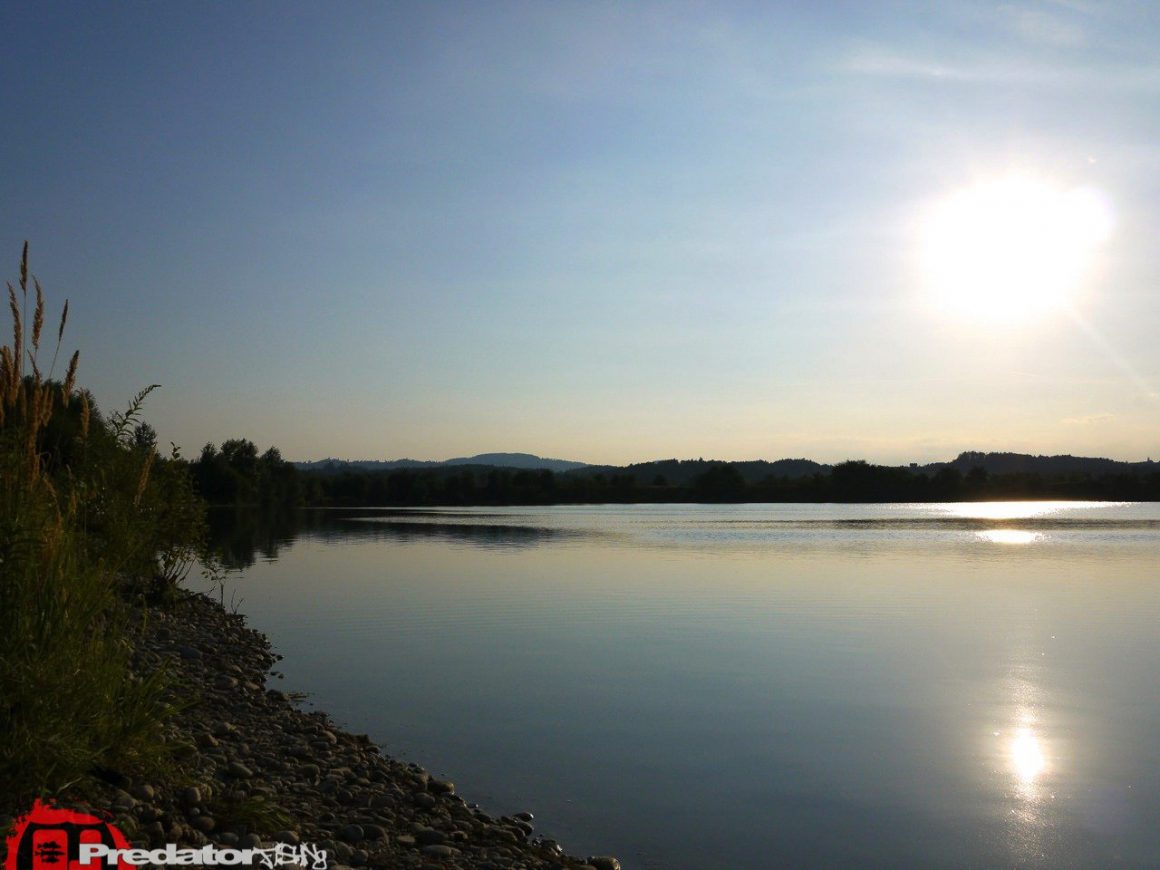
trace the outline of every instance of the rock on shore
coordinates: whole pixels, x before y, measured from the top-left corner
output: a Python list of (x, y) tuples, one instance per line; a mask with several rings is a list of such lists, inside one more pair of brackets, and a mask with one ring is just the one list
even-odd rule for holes
[(140, 675), (165, 667), (175, 676), (173, 702), (186, 706), (169, 723), (166, 740), (176, 745), (177, 768), (167, 781), (133, 782), (113, 772), (105, 801), (92, 800), (93, 811), (113, 810), (115, 823), (135, 845), (156, 848), (172, 841), (186, 848), (215, 843), (221, 847), (248, 848), (277, 843), (310, 844), (326, 850), (331, 866), (386, 868), (539, 868), (619, 870), (619, 861), (605, 856), (583, 859), (566, 855), (556, 842), (534, 837), (531, 813), (495, 818), (458, 796), (454, 783), (433, 778), (423, 768), (384, 756), (367, 737), (341, 731), (323, 713), (301, 711), (281, 691), (265, 689), (265, 679), (277, 659), (266, 637), (203, 595), (186, 595), (172, 608), (151, 610), (133, 660)]

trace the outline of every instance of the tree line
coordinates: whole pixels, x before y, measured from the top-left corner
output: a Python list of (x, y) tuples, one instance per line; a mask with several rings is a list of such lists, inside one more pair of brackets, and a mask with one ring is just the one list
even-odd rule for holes
[(218, 448), (209, 443), (190, 468), (198, 492), (211, 504), (272, 508), (306, 506), (444, 506), (607, 503), (918, 502), (1025, 499), (1160, 500), (1160, 471), (1132, 467), (1110, 471), (1017, 471), (994, 474), (977, 465), (965, 472), (949, 464), (936, 470), (876, 465), (854, 459), (809, 473), (753, 475), (753, 463), (687, 461), (673, 481), (674, 462), (645, 463), (622, 469), (604, 467), (563, 472), (472, 466), (370, 470), (348, 467), (335, 470), (299, 470), (272, 447), (263, 453), (249, 440), (232, 438)]

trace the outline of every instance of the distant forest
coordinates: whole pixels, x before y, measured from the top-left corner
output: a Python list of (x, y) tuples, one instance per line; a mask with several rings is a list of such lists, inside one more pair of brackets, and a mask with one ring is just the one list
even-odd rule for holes
[(198, 491), (210, 504), (266, 507), (329, 506), (333, 507), (523, 505), (615, 503), (910, 502), (1022, 499), (1063, 499), (1160, 501), (1160, 465), (1151, 461), (1134, 463), (1084, 457), (967, 452), (950, 462), (896, 467), (875, 465), (858, 459), (827, 466), (805, 459), (735, 462), (671, 459), (623, 466), (582, 466), (565, 471), (452, 463), (378, 469), (374, 464), (331, 461), (302, 468), (284, 460), (275, 447), (261, 453), (251, 441), (232, 438), (218, 447), (209, 443), (189, 466)]

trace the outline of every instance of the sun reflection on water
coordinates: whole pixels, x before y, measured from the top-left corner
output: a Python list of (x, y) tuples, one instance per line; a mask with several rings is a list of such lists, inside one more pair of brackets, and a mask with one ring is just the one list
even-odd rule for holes
[(967, 519), (1001, 520), (1024, 519), (1032, 519), (1079, 508), (1098, 507), (1100, 503), (1055, 501), (1000, 501), (996, 502), (981, 502), (959, 503), (946, 505), (943, 510), (951, 516)]
[(1022, 530), (1008, 529), (992, 529), (978, 532), (977, 537), (981, 540), (991, 543), (1007, 545), (1026, 545), (1039, 540), (1044, 536), (1040, 533)]
[(1011, 743), (1010, 749), (1011, 761), (1015, 772), (1022, 786), (1029, 787), (1034, 785), (1037, 777), (1045, 771), (1046, 763), (1038, 738), (1031, 727), (1021, 727), (1017, 732)]
[(995, 731), (995, 737), (1001, 737), (998, 747), (1004, 778), (1007, 784), (1005, 788), (1009, 825), (1009, 846), (1015, 865), (1034, 864), (1042, 860), (1052, 815), (1051, 805), (1054, 799), (1052, 780), (1056, 779), (1055, 762), (1041, 722), (1035, 712), (1039, 706), (1038, 691), (1032, 682), (1024, 678), (1015, 680), (1014, 691), (1016, 703), (1013, 727), (1005, 732)]

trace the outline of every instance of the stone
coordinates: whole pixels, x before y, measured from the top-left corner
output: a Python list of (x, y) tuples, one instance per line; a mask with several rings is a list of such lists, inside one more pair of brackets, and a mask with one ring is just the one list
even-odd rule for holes
[(288, 829), (276, 832), (272, 835), (272, 839), (276, 842), (292, 845), (298, 845), (300, 841), (299, 833)]
[(181, 794), (181, 803), (188, 807), (195, 807), (200, 805), (203, 799), (201, 790), (194, 785), (183, 790)]
[(339, 831), (339, 838), (347, 842), (356, 842), (364, 839), (364, 832), (362, 826), (355, 824), (348, 824)]
[(205, 815), (200, 815), (191, 821), (191, 826), (196, 830), (206, 833), (212, 832), (216, 826), (216, 822), (211, 816)]
[(126, 792), (121, 791), (116, 794), (112, 803), (112, 808), (115, 810), (128, 811), (133, 809), (136, 805), (137, 801), (130, 795)]
[(425, 856), (442, 859), (451, 859), (460, 853), (458, 849), (445, 845), (429, 845), (423, 847), (421, 851)]
[(253, 777), (253, 772), (247, 767), (239, 762), (234, 761), (229, 763), (227, 770), (227, 774), (232, 777), (239, 779), (249, 779)]
[(312, 781), (317, 781), (321, 775), (321, 768), (316, 764), (303, 764), (298, 769), (300, 774), (304, 777)]
[(146, 784), (140, 784), (135, 786), (130, 790), (130, 794), (136, 799), (144, 801), (152, 801), (156, 795), (155, 790), (152, 785)]
[(377, 824), (362, 824), (364, 837), (368, 840), (380, 840), (385, 839), (387, 835), (385, 829), (381, 826)]
[(424, 792), (419, 792), (414, 797), (414, 803), (418, 806), (424, 809), (431, 809), (435, 807), (437, 802), (431, 794)]
[(590, 856), (586, 859), (587, 863), (598, 870), (621, 870), (621, 864), (617, 858), (610, 856)]
[(448, 837), (442, 832), (426, 826), (416, 825), (413, 831), (415, 839), (420, 845), (444, 844)]
[(450, 794), (455, 792), (455, 784), (448, 780), (431, 779), (428, 783), (428, 788), (432, 793), (439, 794)]

